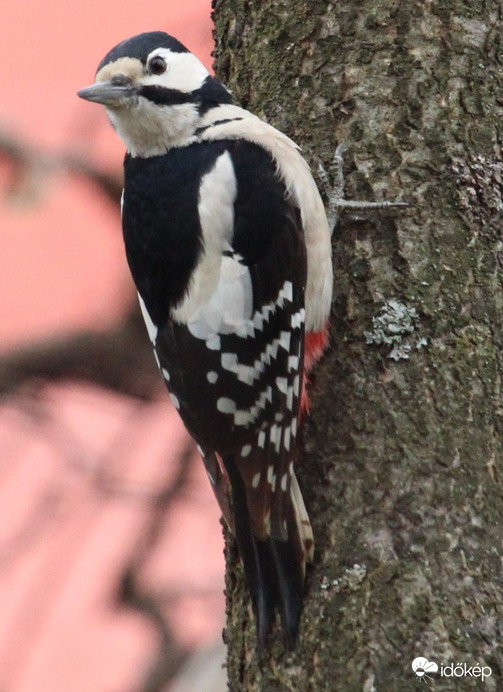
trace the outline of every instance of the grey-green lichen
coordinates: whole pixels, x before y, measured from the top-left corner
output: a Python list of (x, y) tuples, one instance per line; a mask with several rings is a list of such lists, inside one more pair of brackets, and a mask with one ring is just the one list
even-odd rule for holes
[(367, 568), (365, 564), (356, 563), (350, 568), (346, 569), (341, 577), (336, 579), (330, 579), (326, 576), (323, 576), (321, 582), (321, 589), (328, 594), (328, 592), (339, 593), (345, 590), (354, 591), (358, 589), (367, 575)]
[(428, 344), (426, 337), (419, 337), (414, 342), (407, 337), (416, 331), (419, 320), (417, 309), (408, 306), (394, 298), (386, 300), (378, 315), (372, 317), (372, 331), (365, 331), (364, 334), (367, 344), (382, 345), (388, 345), (392, 347), (387, 357), (394, 360), (408, 359), (413, 349), (421, 349)]

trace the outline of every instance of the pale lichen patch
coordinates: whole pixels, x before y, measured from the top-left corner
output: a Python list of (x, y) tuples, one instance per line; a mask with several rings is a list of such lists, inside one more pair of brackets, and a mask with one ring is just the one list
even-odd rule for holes
[(392, 346), (387, 358), (397, 361), (409, 358), (413, 349), (418, 350), (426, 346), (428, 342), (425, 337), (420, 337), (414, 342), (407, 338), (418, 328), (419, 314), (415, 308), (406, 305), (395, 298), (386, 300), (378, 315), (372, 317), (372, 331), (365, 331), (364, 334), (367, 344)]

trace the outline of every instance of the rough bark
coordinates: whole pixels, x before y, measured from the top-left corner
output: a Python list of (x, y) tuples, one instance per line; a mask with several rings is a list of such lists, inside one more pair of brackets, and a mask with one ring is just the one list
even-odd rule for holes
[(481, 690), (481, 678), (441, 676), (441, 666), (459, 663), (491, 667), (482, 689), (501, 689), (503, 674), (501, 643), (503, 623), (501, 463), (502, 453), (502, 282), (503, 278), (501, 125), (502, 119), (502, 3), (495, 0), (371, 0), (330, 3), (319, 0), (214, 0), (216, 31), (216, 72), (232, 89), (237, 101), (296, 139), (311, 163), (319, 156), (328, 162), (337, 142), (346, 142), (346, 197), (353, 199), (402, 199), (412, 204), (406, 212), (382, 213), (358, 219), (345, 215), (334, 234), (335, 288), (330, 349), (318, 370), (312, 392), (312, 414), (304, 429), (306, 451), (298, 472), (317, 540), (316, 562), (309, 573), (300, 644), (294, 653), (283, 652), (278, 636), (260, 664), (250, 609), (233, 546), (227, 549), (229, 684), (230, 691), (356, 692), (416, 690), (425, 682), (412, 673), (411, 662), (420, 655), (440, 665), (431, 684), (435, 690)]

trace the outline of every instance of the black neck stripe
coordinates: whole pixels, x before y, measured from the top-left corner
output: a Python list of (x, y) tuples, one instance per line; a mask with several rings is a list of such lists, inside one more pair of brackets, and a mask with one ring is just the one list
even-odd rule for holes
[(196, 129), (194, 135), (198, 136), (205, 132), (205, 131), (214, 127), (220, 125), (226, 124), (231, 122), (243, 120), (243, 117), (237, 117), (233, 118), (228, 118), (217, 120), (205, 126), (200, 127)]
[(151, 85), (149, 86), (143, 86), (140, 91), (140, 95), (157, 104), (162, 105), (173, 105), (197, 102), (193, 92), (182, 92), (178, 90), (168, 88), (155, 85)]
[(154, 103), (167, 106), (188, 103), (196, 103), (200, 114), (202, 114), (211, 108), (220, 104), (232, 103), (232, 96), (224, 86), (214, 77), (208, 76), (199, 88), (191, 92), (184, 92), (159, 85), (151, 85), (143, 86), (139, 93), (146, 98)]

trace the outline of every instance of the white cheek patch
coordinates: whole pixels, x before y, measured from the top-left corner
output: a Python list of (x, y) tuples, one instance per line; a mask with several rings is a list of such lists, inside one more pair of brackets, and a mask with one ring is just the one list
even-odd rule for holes
[(200, 88), (209, 74), (208, 70), (204, 66), (192, 53), (186, 52), (173, 52), (166, 48), (158, 48), (148, 56), (147, 63), (155, 56), (160, 56), (165, 60), (167, 67), (166, 72), (160, 75), (151, 75), (143, 78), (143, 84), (154, 84), (159, 85), (165, 88), (174, 89), (185, 93), (189, 93)]

